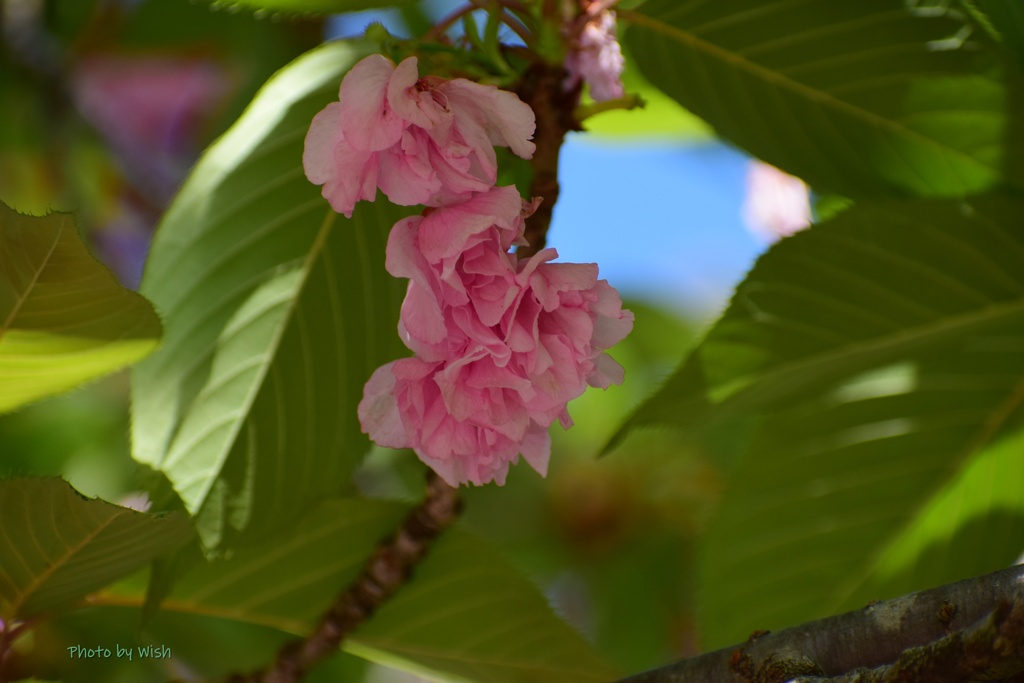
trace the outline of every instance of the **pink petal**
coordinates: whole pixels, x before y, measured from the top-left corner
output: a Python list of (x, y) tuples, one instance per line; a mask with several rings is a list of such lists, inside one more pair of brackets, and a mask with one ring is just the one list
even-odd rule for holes
[(321, 185), (328, 181), (334, 173), (336, 168), (334, 161), (334, 148), (342, 137), (341, 126), (341, 107), (339, 102), (332, 102), (314, 117), (305, 138), (303, 157), (303, 166), (306, 177), (314, 184)]
[(344, 133), (354, 147), (371, 151), (383, 150), (395, 144), (406, 126), (406, 122), (387, 106), (386, 94), (389, 81), (395, 70), (393, 63), (381, 55), (375, 54), (362, 59), (344, 77), (339, 91)]
[(445, 323), (441, 309), (436, 297), (427, 289), (412, 281), (409, 285), (406, 296), (401, 307), (401, 319), (407, 333), (412, 337), (427, 344), (438, 344), (449, 336), (449, 331)]
[(439, 126), (444, 129), (450, 126), (451, 113), (436, 99), (431, 89), (421, 91), (416, 87), (419, 81), (417, 57), (412, 56), (402, 61), (394, 71), (387, 86), (387, 101), (391, 109), (399, 116), (413, 125), (429, 130)]
[(380, 367), (375, 371), (364, 387), (364, 395), (358, 406), (357, 410), (362, 430), (379, 445), (392, 448), (405, 448), (411, 446), (409, 437), (400, 417), (394, 393), (396, 382), (396, 378), (392, 371), (395, 362)]
[(481, 144), (475, 137), (473, 128), (468, 122), (472, 118), (480, 130), (485, 131), (491, 145), (508, 146), (516, 154), (525, 159), (530, 159), (535, 151), (535, 145), (531, 140), (536, 128), (536, 121), (534, 111), (514, 93), (498, 89), (494, 86), (478, 84), (464, 79), (456, 79), (446, 84), (442, 89), (449, 101), (451, 110), (465, 113), (458, 128), (467, 130), (474, 139), (466, 142)]
[(551, 448), (551, 441), (547, 429), (537, 426), (528, 431), (520, 447), (522, 456), (531, 467), (542, 477), (546, 477)]
[(305, 173), (311, 182), (323, 185), (322, 194), (336, 211), (350, 217), (356, 202), (362, 199), (373, 200), (376, 196), (376, 183), (377, 175), (376, 156), (368, 151), (353, 149), (344, 137), (340, 126), (341, 108), (338, 103), (332, 103), (315, 116), (305, 139), (303, 161)]
[(456, 358), (449, 362), (435, 376), (435, 380), (441, 392), (445, 407), (450, 415), (457, 420), (464, 421), (474, 414), (480, 407), (476, 399), (477, 392), (470, 391), (466, 384), (466, 367), (485, 354), (484, 350), (477, 348), (473, 353)]
[[(420, 460), (429, 467), (450, 486), (457, 487), (466, 482), (463, 477), (461, 463), (453, 459), (441, 459), (433, 458), (421, 449), (414, 449)], [(484, 482), (475, 481), (478, 486)]]
[(403, 277), (411, 280), (402, 309), (401, 320), (404, 331), (411, 337), (428, 344), (437, 344), (444, 340), (448, 333), (440, 303), (441, 295), (436, 275), (430, 265), (424, 258), (417, 244), (417, 238), (423, 217), (413, 216), (400, 221), (393, 226), (387, 242), (385, 265), (388, 272), (396, 277)]
[(624, 370), (620, 364), (607, 354), (601, 353), (595, 360), (595, 365), (594, 370), (587, 376), (587, 383), (591, 386), (606, 389), (612, 385), (621, 385), (624, 380)]
[(442, 183), (430, 161), (430, 139), (418, 129), (410, 129), (401, 134), (401, 143), (380, 152), (380, 165), (379, 184), (381, 189), (392, 203), (404, 206), (409, 206), (428, 203), (442, 188)]
[[(420, 235), (420, 247), (428, 261), (435, 263), (463, 252), (470, 237), (486, 230), (493, 225), (508, 231), (511, 238), (513, 234), (522, 234), (522, 200), (515, 186), (493, 188), (474, 196), (464, 203), (458, 205), (440, 208), (430, 213), (424, 220)], [(512, 244), (513, 239), (506, 240), (508, 245)]]
[(597, 283), (596, 290), (598, 294), (598, 299), (592, 307), (592, 311), (596, 314), (592, 342), (597, 349), (606, 349), (612, 347), (627, 336), (632, 330), (634, 322), (634, 316), (631, 311), (623, 310), (621, 299), (617, 291), (608, 284), (606, 280), (602, 280)]

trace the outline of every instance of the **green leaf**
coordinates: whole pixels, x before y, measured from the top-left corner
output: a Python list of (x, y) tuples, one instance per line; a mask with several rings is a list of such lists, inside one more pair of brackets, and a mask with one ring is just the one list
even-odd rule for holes
[[(189, 672), (189, 681), (224, 682), (233, 674), (252, 671), (267, 665), (269, 659), (291, 636), (278, 630), (216, 618), (164, 611), (140, 628), (138, 608), (134, 606), (92, 605), (88, 608), (64, 614), (33, 629), (32, 639), (19, 649), (19, 669), (63, 683), (106, 681), (149, 683), (163, 683), (182, 679), (169, 672), (168, 665)], [(358, 657), (340, 652), (316, 666), (301, 682), (306, 683), (359, 683), (367, 680), (368, 662)], [(74, 645), (101, 646), (112, 649), (112, 657), (70, 658), (68, 648)], [(170, 650), (170, 658), (139, 657), (138, 647)], [(119, 654), (115, 646), (135, 650), (132, 659)]]
[(1024, 486), (1021, 429), (1024, 424), (1024, 323), (1019, 320), (996, 331), (971, 336), (960, 345), (923, 354), (882, 371), (876, 371), (767, 416), (735, 470), (721, 506), (708, 529), (699, 559), (701, 626), (706, 647), (716, 647), (743, 640), (754, 629), (775, 629), (862, 607), (869, 602), (995, 570), (1013, 563), (1024, 545)]
[[(907, 573), (931, 559), (929, 578), (941, 583), (1008, 564), (1021, 549), (1009, 526), (1021, 516), (1019, 505), (1008, 504), (1019, 488), (1019, 442), (1008, 441), (1024, 422), (1024, 199), (995, 195), (965, 201), (925, 200), (855, 205), (832, 219), (773, 245), (740, 285), (728, 309), (669, 382), (627, 424), (683, 425), (704, 432), (734, 423), (753, 430), (727, 447), (736, 462), (722, 504), (706, 533), (700, 560), (701, 627), (706, 648), (743, 640), (751, 631), (793, 625), (907, 591)], [(993, 542), (981, 551), (934, 558), (939, 520), (954, 538), (970, 531)], [(997, 491), (994, 478), (1018, 478)]]
[(301, 14), (336, 14), (409, 4), (414, 0), (211, 0), (214, 7), (244, 7), (256, 10)]
[[(1016, 58), (1019, 64), (1024, 65), (1024, 6), (1015, 0), (975, 0), (977, 8), (984, 11), (986, 20), (990, 29), (994, 30), (1005, 49)], [(970, 0), (962, 0), (962, 3), (968, 6), (968, 10), (977, 11)]]
[(766, 253), (739, 287), (727, 311), (663, 387), (640, 406), (613, 439), (613, 444), (631, 428), (643, 424), (696, 425), (708, 419), (784, 404), (847, 377), (1007, 324), (1024, 324), (1024, 200), (991, 195), (964, 203), (942, 200), (919, 200), (879, 205), (859, 205), (810, 230), (781, 241)]
[(0, 413), (46, 396), (58, 393), (142, 359), (157, 346), (162, 326), (145, 298), (120, 286), (112, 274), (89, 253), (69, 214), (53, 214), (43, 217), (23, 216), (0, 202)]
[(899, 595), (977, 575), (1017, 563), (1024, 545), (1024, 438), (1024, 430), (1018, 432), (981, 451), (964, 465), (955, 477), (933, 495), (902, 533), (893, 539), (873, 563), (868, 576), (854, 577), (843, 587), (852, 593), (846, 604), (854, 604), (885, 595)]
[(385, 664), (412, 670), (434, 671), (476, 683), (522, 683), (601, 682), (617, 679), (617, 672), (596, 655), (583, 638), (555, 615), (538, 588), (505, 561), (495, 548), (471, 535), (455, 529), (439, 540), (425, 562), (416, 571), (415, 580), (396, 595), (380, 614), (359, 631), (349, 651)]
[[(559, 683), (563, 681), (608, 681), (617, 674), (601, 661), (577, 633), (553, 614), (539, 590), (507, 563), (490, 545), (456, 528), (437, 541), (412, 578), (344, 647), (353, 653), (402, 668), (443, 673), (447, 677), (484, 683)], [(378, 541), (395, 530), (409, 509), (402, 505), (368, 500), (336, 499), (323, 503), (297, 524), (284, 542), (238, 550), (232, 558), (203, 565), (186, 574), (164, 604), (163, 610), (217, 616), (268, 626), (306, 635), (339, 592), (355, 578)]]
[(294, 525), (288, 535), (269, 542), (237, 549), (230, 558), (201, 563), (186, 572), (162, 604), (163, 610), (208, 614), (276, 628), (294, 633), (306, 632), (341, 590), (356, 577), (377, 543), (397, 528), (409, 509), (400, 505), (345, 499), (333, 499), (320, 503)]
[(0, 614), (6, 620), (27, 618), (41, 613), (67, 608), (86, 595), (144, 566), (155, 558), (174, 549), (193, 534), (186, 516), (180, 515), (149, 515), (99, 500), (85, 498), (61, 479), (0, 479), (0, 580)]
[(1010, 153), (1004, 147), (1012, 117), (1006, 89), (997, 74), (995, 54), (982, 30), (972, 32), (958, 12), (884, 0), (839, 3), (828, 0), (742, 0), (727, 3), (698, 0), (651, 0), (637, 12), (622, 14), (633, 24), (625, 39), (643, 74), (656, 86), (712, 125), (718, 133), (755, 155), (825, 191), (855, 198), (899, 195), (956, 196), (978, 191), (1003, 181), (1023, 184), (1022, 172), (1003, 170)]
[(358, 44), (334, 43), (315, 49), (273, 76), (238, 122), (205, 153), (159, 226), (141, 288), (163, 314), (168, 335), (162, 348), (133, 372), (133, 457), (165, 473), (191, 514), (199, 516), (199, 534), (210, 549), (243, 530), (253, 538), (283, 528), (318, 500), (341, 491), (369, 443), (360, 430), (355, 413), (364, 382), (376, 367), (403, 354), (395, 329), (404, 283), (385, 274), (384, 247), (390, 225), (407, 213), (383, 201), (359, 205), (351, 221), (335, 214), (304, 175), (301, 164), (304, 136), (314, 114), (335, 98), (343, 74), (365, 51)]

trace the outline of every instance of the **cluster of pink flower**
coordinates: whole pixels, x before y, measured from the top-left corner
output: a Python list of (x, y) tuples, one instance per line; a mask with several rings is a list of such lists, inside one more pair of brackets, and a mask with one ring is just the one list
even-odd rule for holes
[(601, 8), (598, 2), (584, 2), (583, 24), (579, 34), (574, 40), (566, 57), (565, 67), (569, 75), (566, 81), (566, 88), (574, 87), (582, 81), (587, 82), (591, 98), (598, 103), (623, 97), (625, 93), (621, 79), (625, 62), (616, 34), (616, 16), (613, 11)]
[(339, 100), (316, 116), (306, 139), (304, 163), (308, 179), (323, 186), (323, 193), (336, 211), (350, 216), (358, 199), (374, 200), (378, 187), (396, 205), (427, 204), (424, 214), (397, 222), (388, 239), (386, 268), (393, 275), (411, 280), (398, 325), (403, 342), (417, 355), (381, 366), (368, 381), (358, 413), (364, 430), (381, 446), (412, 449), (449, 484), (504, 482), (508, 468), (521, 454), (534, 469), (544, 475), (550, 450), (548, 428), (557, 418), (565, 428), (572, 424), (565, 405), (589, 385), (603, 387), (622, 382), (622, 368), (603, 351), (629, 334), (633, 320), (614, 289), (597, 277), (597, 265), (550, 263), (558, 254), (549, 248), (527, 259), (518, 259), (511, 247), (523, 244), (524, 222), (538, 202), (525, 202), (514, 187), (496, 187), (495, 145), (507, 146), (524, 159), (533, 156), (534, 113), (512, 93), (462, 79), (418, 78), (416, 58), (407, 58), (398, 66), (376, 54), (357, 64), (342, 82)]

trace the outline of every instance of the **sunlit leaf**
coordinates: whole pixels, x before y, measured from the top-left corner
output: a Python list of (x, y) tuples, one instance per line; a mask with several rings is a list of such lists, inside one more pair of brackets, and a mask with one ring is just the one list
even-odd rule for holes
[(757, 264), (738, 289), (728, 309), (675, 374), (627, 422), (616, 437), (641, 424), (694, 425), (710, 417), (781, 404), (842, 378), (1003, 325), (1024, 323), (1024, 201), (991, 195), (966, 202), (923, 200), (850, 208), (830, 221), (778, 243)]
[(933, 495), (902, 533), (894, 537), (862, 577), (853, 576), (843, 587), (851, 592), (846, 604), (854, 605), (884, 595), (899, 595), (977, 575), (1018, 562), (1024, 548), (1024, 431), (1017, 432), (978, 452), (977, 456), (967, 461), (955, 477)]
[(166, 473), (190, 513), (199, 515), (199, 531), (207, 547), (217, 546), (232, 529), (255, 535), (284, 527), (319, 499), (344, 489), (350, 472), (369, 447), (355, 416), (363, 384), (376, 367), (403, 354), (395, 329), (404, 283), (385, 274), (383, 263), (387, 230), (403, 214), (386, 202), (359, 205), (351, 221), (334, 213), (303, 173), (301, 162), (304, 135), (314, 114), (334, 98), (345, 70), (363, 54), (360, 46), (334, 42), (308, 53), (273, 77), (240, 120), (204, 154), (159, 227), (141, 286), (164, 316), (168, 335), (162, 348), (133, 373), (133, 457)]
[(187, 519), (184, 515), (150, 515), (99, 500), (85, 498), (63, 480), (19, 478), (0, 481), (0, 613), (5, 620), (26, 618), (39, 613), (67, 608), (86, 595), (144, 566), (158, 556), (171, 551), (193, 534)]
[[(580, 636), (554, 614), (539, 590), (506, 562), (494, 548), (470, 534), (454, 528), (437, 541), (410, 581), (368, 622), (361, 626), (346, 650), (400, 668), (441, 673), (448, 679), (493, 683), (559, 683), (563, 681), (609, 681), (617, 674), (599, 659)], [(270, 626), (298, 634), (306, 634), (336, 595), (356, 577), (376, 543), (395, 529), (408, 510), (405, 506), (377, 501), (335, 499), (322, 504), (296, 525), (283, 542), (238, 550), (232, 558), (200, 566), (187, 573), (163, 605), (165, 611), (203, 614)], [(123, 594), (110, 602), (124, 602)]]
[(1024, 462), (1024, 322), (1016, 322), (1000, 330), (969, 336), (961, 345), (920, 356), (847, 383), (766, 417), (736, 468), (723, 502), (705, 537), (700, 563), (700, 606), (702, 633), (708, 648), (742, 640), (754, 629), (775, 629), (865, 606), (872, 599), (883, 599), (989, 572), (1012, 564), (1024, 548)]
[(855, 198), (912, 193), (931, 196), (963, 195), (1004, 181), (1024, 183), (1020, 169), (1006, 170), (1008, 127), (1015, 122), (1005, 86), (997, 76), (996, 57), (986, 33), (972, 29), (954, 9), (878, 0), (839, 4), (830, 0), (709, 2), (702, 0), (651, 0), (634, 13), (622, 13), (633, 24), (625, 39), (643, 74), (656, 86), (712, 125), (719, 134), (759, 157), (821, 189)]
[(122, 287), (111, 273), (88, 252), (70, 214), (53, 214), (43, 217), (23, 216), (0, 202), (0, 413), (35, 400), (63, 391), (137, 361), (152, 351), (159, 341), (162, 327), (152, 308), (143, 297)]

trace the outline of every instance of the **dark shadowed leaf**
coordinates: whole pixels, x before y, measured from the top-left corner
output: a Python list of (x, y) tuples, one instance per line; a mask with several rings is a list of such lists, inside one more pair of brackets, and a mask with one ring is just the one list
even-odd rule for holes
[(998, 77), (988, 34), (970, 27), (955, 9), (879, 0), (845, 3), (828, 0), (743, 0), (728, 3), (699, 0), (652, 0), (627, 17), (632, 23), (625, 39), (643, 74), (655, 85), (713, 126), (719, 134), (759, 157), (821, 189), (856, 198), (912, 193), (931, 196), (952, 196), (977, 191), (1003, 181), (1022, 184), (1020, 170), (1004, 171), (1005, 141), (1011, 121), (1006, 87)]
[(977, 19), (988, 23), (988, 28), (994, 31), (998, 40), (1010, 54), (1014, 56), (1020, 64), (1024, 65), (1024, 5), (1016, 0), (961, 0), (961, 4), (968, 5), (967, 10), (976, 12), (980, 10), (985, 13)]
[(88, 252), (70, 214), (53, 214), (43, 217), (23, 216), (0, 202), (0, 413), (35, 400), (63, 391), (137, 361), (155, 349), (161, 335), (161, 324), (150, 305), (142, 296), (122, 287), (111, 273)]
[(86, 595), (144, 566), (158, 556), (174, 550), (193, 534), (186, 516), (174, 514), (150, 515), (99, 500), (85, 498), (61, 479), (18, 479), (0, 480), (0, 614), (5, 620), (22, 619), (40, 613), (67, 608)]
[(133, 373), (133, 457), (165, 473), (191, 514), (199, 516), (199, 531), (207, 548), (220, 544), (227, 534), (244, 531), (254, 536), (285, 527), (317, 500), (344, 489), (351, 471), (369, 446), (357, 423), (356, 408), (365, 381), (377, 366), (403, 354), (394, 328), (405, 284), (387, 275), (383, 267), (386, 233), (402, 214), (386, 202), (362, 203), (351, 220), (335, 214), (304, 175), (301, 163), (304, 136), (314, 114), (335, 98), (343, 74), (364, 53), (358, 45), (334, 42), (309, 53), (273, 76), (238, 122), (205, 153), (159, 226), (142, 286), (165, 318), (168, 336), (161, 350)]

